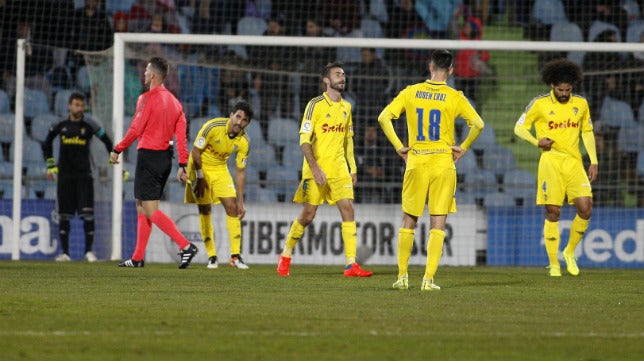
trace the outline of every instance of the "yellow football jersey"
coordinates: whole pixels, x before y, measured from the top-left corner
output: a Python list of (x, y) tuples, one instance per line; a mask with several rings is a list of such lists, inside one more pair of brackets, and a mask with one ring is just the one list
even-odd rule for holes
[(581, 155), (579, 143), (580, 136), (582, 132), (593, 130), (593, 126), (588, 105), (586, 99), (580, 96), (572, 94), (568, 102), (564, 104), (558, 102), (552, 90), (551, 92), (535, 98), (529, 103), (524, 112), (518, 120), (517, 125), (523, 127), (529, 131), (534, 127), (537, 140), (545, 137), (554, 141), (552, 148), (553, 151), (563, 153), (581, 160)]
[(194, 142), (194, 146), (203, 151), (201, 155), (202, 163), (202, 167), (207, 168), (219, 166), (226, 167), (226, 161), (232, 153), (237, 153), (236, 162), (236, 166), (240, 168), (245, 168), (250, 146), (249, 136), (243, 131), (235, 137), (231, 139), (227, 134), (230, 118), (215, 118), (206, 122), (200, 130)]
[[(454, 135), (456, 118), (461, 117), (466, 121), (469, 127), (483, 128), (483, 121), (462, 92), (449, 87), (445, 82), (427, 81), (411, 85), (402, 90), (386, 108), (396, 119), (406, 112), (408, 135), (408, 146), (413, 149), (409, 152), (411, 156), (408, 160), (407, 169), (414, 168), (414, 154), (422, 155), (429, 154), (451, 154), (451, 148), (455, 143)], [(446, 161), (450, 161), (452, 157), (445, 157)]]
[[(338, 102), (332, 101), (324, 92), (323, 95), (313, 98), (307, 105), (302, 119), (300, 131), (300, 145), (304, 143), (310, 143), (317, 162), (328, 178), (336, 178), (349, 175), (349, 171), (345, 149), (345, 141), (353, 136), (351, 104), (342, 99)], [(302, 178), (307, 180), (314, 177), (307, 161), (304, 158), (302, 170)]]

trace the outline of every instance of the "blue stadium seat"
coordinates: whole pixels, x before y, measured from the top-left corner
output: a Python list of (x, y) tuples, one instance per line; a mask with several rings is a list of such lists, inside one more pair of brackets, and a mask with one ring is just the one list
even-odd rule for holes
[(69, 113), (68, 105), (69, 103), (69, 98), (72, 94), (72, 93), (76, 92), (81, 93), (74, 89), (62, 89), (55, 92), (54, 103), (54, 114), (62, 118), (67, 117)]
[(10, 101), (8, 95), (4, 90), (0, 89), (0, 113), (10, 113), (11, 111), (11, 106)]
[(629, 104), (623, 101), (607, 96), (605, 96), (602, 102), (599, 115), (599, 125), (602, 127), (612, 127), (616, 128), (633, 126), (637, 125), (634, 117), (633, 110)]
[(614, 31), (617, 36), (617, 43), (622, 41), (621, 37), (621, 33), (619, 29), (616, 25), (597, 20), (595, 20), (591, 25), (588, 31), (588, 41), (590, 42), (594, 41), (597, 37), (599, 35), (605, 31)]
[(627, 28), (626, 37), (626, 42), (635, 43), (640, 43), (640, 39), (642, 34), (644, 31), (644, 22), (643, 20), (640, 20), (629, 23), (629, 24)]
[(515, 197), (511, 194), (500, 192), (491, 192), (493, 193), (488, 193), (483, 196), (483, 206), (515, 206), (517, 203)]
[(40, 114), (45, 113), (49, 113), (50, 109), (47, 96), (44, 92), (35, 89), (25, 88), (24, 91), (24, 116), (28, 118), (32, 118)]
[(482, 164), (483, 169), (494, 171), (496, 175), (501, 175), (508, 171), (516, 169), (516, 160), (512, 151), (508, 148), (499, 145), (486, 148), (483, 153)]
[(296, 120), (288, 118), (274, 117), (269, 120), (267, 139), (268, 144), (282, 147), (291, 144), (299, 144), (300, 134), (299, 136), (300, 125)]
[(640, 20), (641, 18), (641, 14), (640, 7), (637, 1), (633, 0), (621, 0), (621, 7), (627, 12), (629, 23), (636, 22)]
[(266, 177), (267, 184), (266, 188), (274, 190), (278, 197), (290, 198), (294, 193), (299, 182), (299, 175), (298, 170), (289, 167), (277, 166), (267, 170)]
[(637, 158), (636, 169), (636, 173), (638, 177), (644, 177), (644, 150), (642, 150), (638, 152)]
[(59, 121), (61, 120), (61, 118), (51, 113), (42, 113), (33, 118), (32, 122), (31, 131), (31, 137), (38, 141), (44, 142), (48, 133), (50, 128)]
[[(486, 125), (479, 135), (479, 136), (473, 144), (471, 148), (474, 150), (483, 150), (490, 147), (490, 146), (494, 146), (498, 144), (496, 138), (496, 134), (494, 128), (490, 124), (486, 124)], [(464, 127), (464, 132), (465, 132), (464, 136), (466, 136), (468, 129)]]
[(14, 138), (15, 128), (15, 115), (12, 113), (0, 113), (0, 142), (12, 142)]
[[(379, 21), (368, 17), (361, 18), (360, 28), (365, 38), (384, 38), (384, 33)], [(382, 59), (384, 54), (384, 49), (378, 48), (376, 52), (378, 58)]]
[(274, 148), (270, 144), (259, 145), (254, 145), (249, 156), (249, 164), (255, 167), (258, 171), (262, 172), (266, 172), (271, 167), (277, 166), (277, 162)]
[[(565, 42), (584, 42), (583, 32), (577, 24), (572, 22), (568, 22), (564, 23), (557, 23), (552, 25), (550, 36), (550, 41)], [(585, 52), (581, 51), (571, 51), (567, 53), (567, 58), (572, 61), (581, 66), (582, 65)]]
[(303, 159), (303, 155), (302, 150), (298, 143), (291, 143), (293, 144), (288, 144), (283, 148), (282, 153), (282, 165), (286, 167), (290, 167), (297, 170), (301, 170)]
[(557, 23), (563, 23), (568, 22), (564, 6), (561, 0), (535, 0), (533, 6), (532, 16), (534, 20), (541, 24), (548, 25), (553, 25)]
[[(267, 30), (268, 26), (267, 22), (264, 19), (256, 17), (246, 16), (238, 20), (237, 26), (237, 35), (251, 35), (258, 36), (262, 35)], [(241, 45), (229, 45), (228, 49), (234, 52), (243, 59), (247, 59), (248, 55), (245, 46)]]
[(503, 174), (503, 192), (512, 195), (516, 198), (523, 198), (523, 204), (530, 204), (534, 202), (536, 195), (536, 177), (531, 173), (525, 170), (517, 169), (508, 171)]
[[(191, 144), (196, 138), (200, 130), (205, 123), (212, 118), (208, 117), (197, 117), (199, 118), (194, 118), (190, 120), (189, 129), (189, 140), (188, 144)], [(189, 145), (189, 149), (191, 148)]]
[(644, 150), (644, 125), (638, 124), (639, 125), (625, 127), (621, 127), (618, 132), (617, 142), (617, 146), (619, 151), (625, 153), (637, 153), (640, 151)]
[(250, 138), (251, 149), (254, 149), (256, 147), (261, 147), (267, 145), (266, 140), (262, 132), (260, 124), (258, 120), (254, 119), (249, 124), (245, 129), (245, 133), (246, 132)]

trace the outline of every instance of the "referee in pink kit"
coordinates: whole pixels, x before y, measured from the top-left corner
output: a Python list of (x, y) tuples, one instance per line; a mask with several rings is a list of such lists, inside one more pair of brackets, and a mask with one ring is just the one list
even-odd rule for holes
[(172, 167), (173, 150), (170, 146), (173, 136), (176, 138), (176, 147), (179, 159), (179, 169), (177, 175), (178, 181), (185, 182), (187, 177), (186, 168), (188, 156), (186, 133), (186, 120), (180, 103), (176, 98), (163, 84), (169, 72), (169, 66), (165, 58), (153, 57), (148, 62), (145, 73), (145, 84), (150, 89), (138, 98), (135, 116), (123, 139), (114, 148), (110, 155), (110, 162), (119, 163), (119, 154), (130, 146), (133, 141), (138, 140), (134, 193), (137, 209), (137, 240), (135, 249), (131, 258), (118, 264), (119, 267), (143, 267), (145, 251), (152, 228), (153, 223), (165, 233), (179, 246), (181, 259), (180, 269), (187, 268), (198, 251), (197, 247), (191, 243), (181, 234), (173, 220), (159, 209), (159, 202)]

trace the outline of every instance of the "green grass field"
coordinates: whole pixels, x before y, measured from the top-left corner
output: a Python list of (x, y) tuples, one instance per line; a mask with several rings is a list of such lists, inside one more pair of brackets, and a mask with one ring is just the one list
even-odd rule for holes
[(345, 279), (338, 267), (292, 265), (291, 277), (283, 278), (276, 275), (274, 266), (254, 266), (248, 271), (225, 268), (209, 270), (199, 263), (184, 271), (171, 264), (149, 264), (143, 269), (124, 269), (111, 262), (92, 264), (80, 262), (64, 263), (25, 261), (2, 261), (0, 265), (0, 360), (436, 360), (644, 360), (644, 270), (584, 269), (579, 277), (548, 278), (542, 268), (440, 267), (437, 282), (443, 289), (437, 292), (420, 292), (418, 288), (424, 269), (417, 267), (410, 269), (410, 291), (396, 291), (389, 288), (397, 273), (395, 266), (374, 266), (375, 275), (367, 279)]

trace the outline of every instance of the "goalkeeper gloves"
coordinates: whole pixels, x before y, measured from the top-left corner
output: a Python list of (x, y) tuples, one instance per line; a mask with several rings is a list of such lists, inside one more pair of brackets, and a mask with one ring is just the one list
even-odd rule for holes
[(58, 167), (56, 166), (56, 162), (54, 158), (47, 158), (46, 163), (47, 161), (47, 176), (49, 180), (51, 180), (55, 181), (57, 177), (58, 173)]

